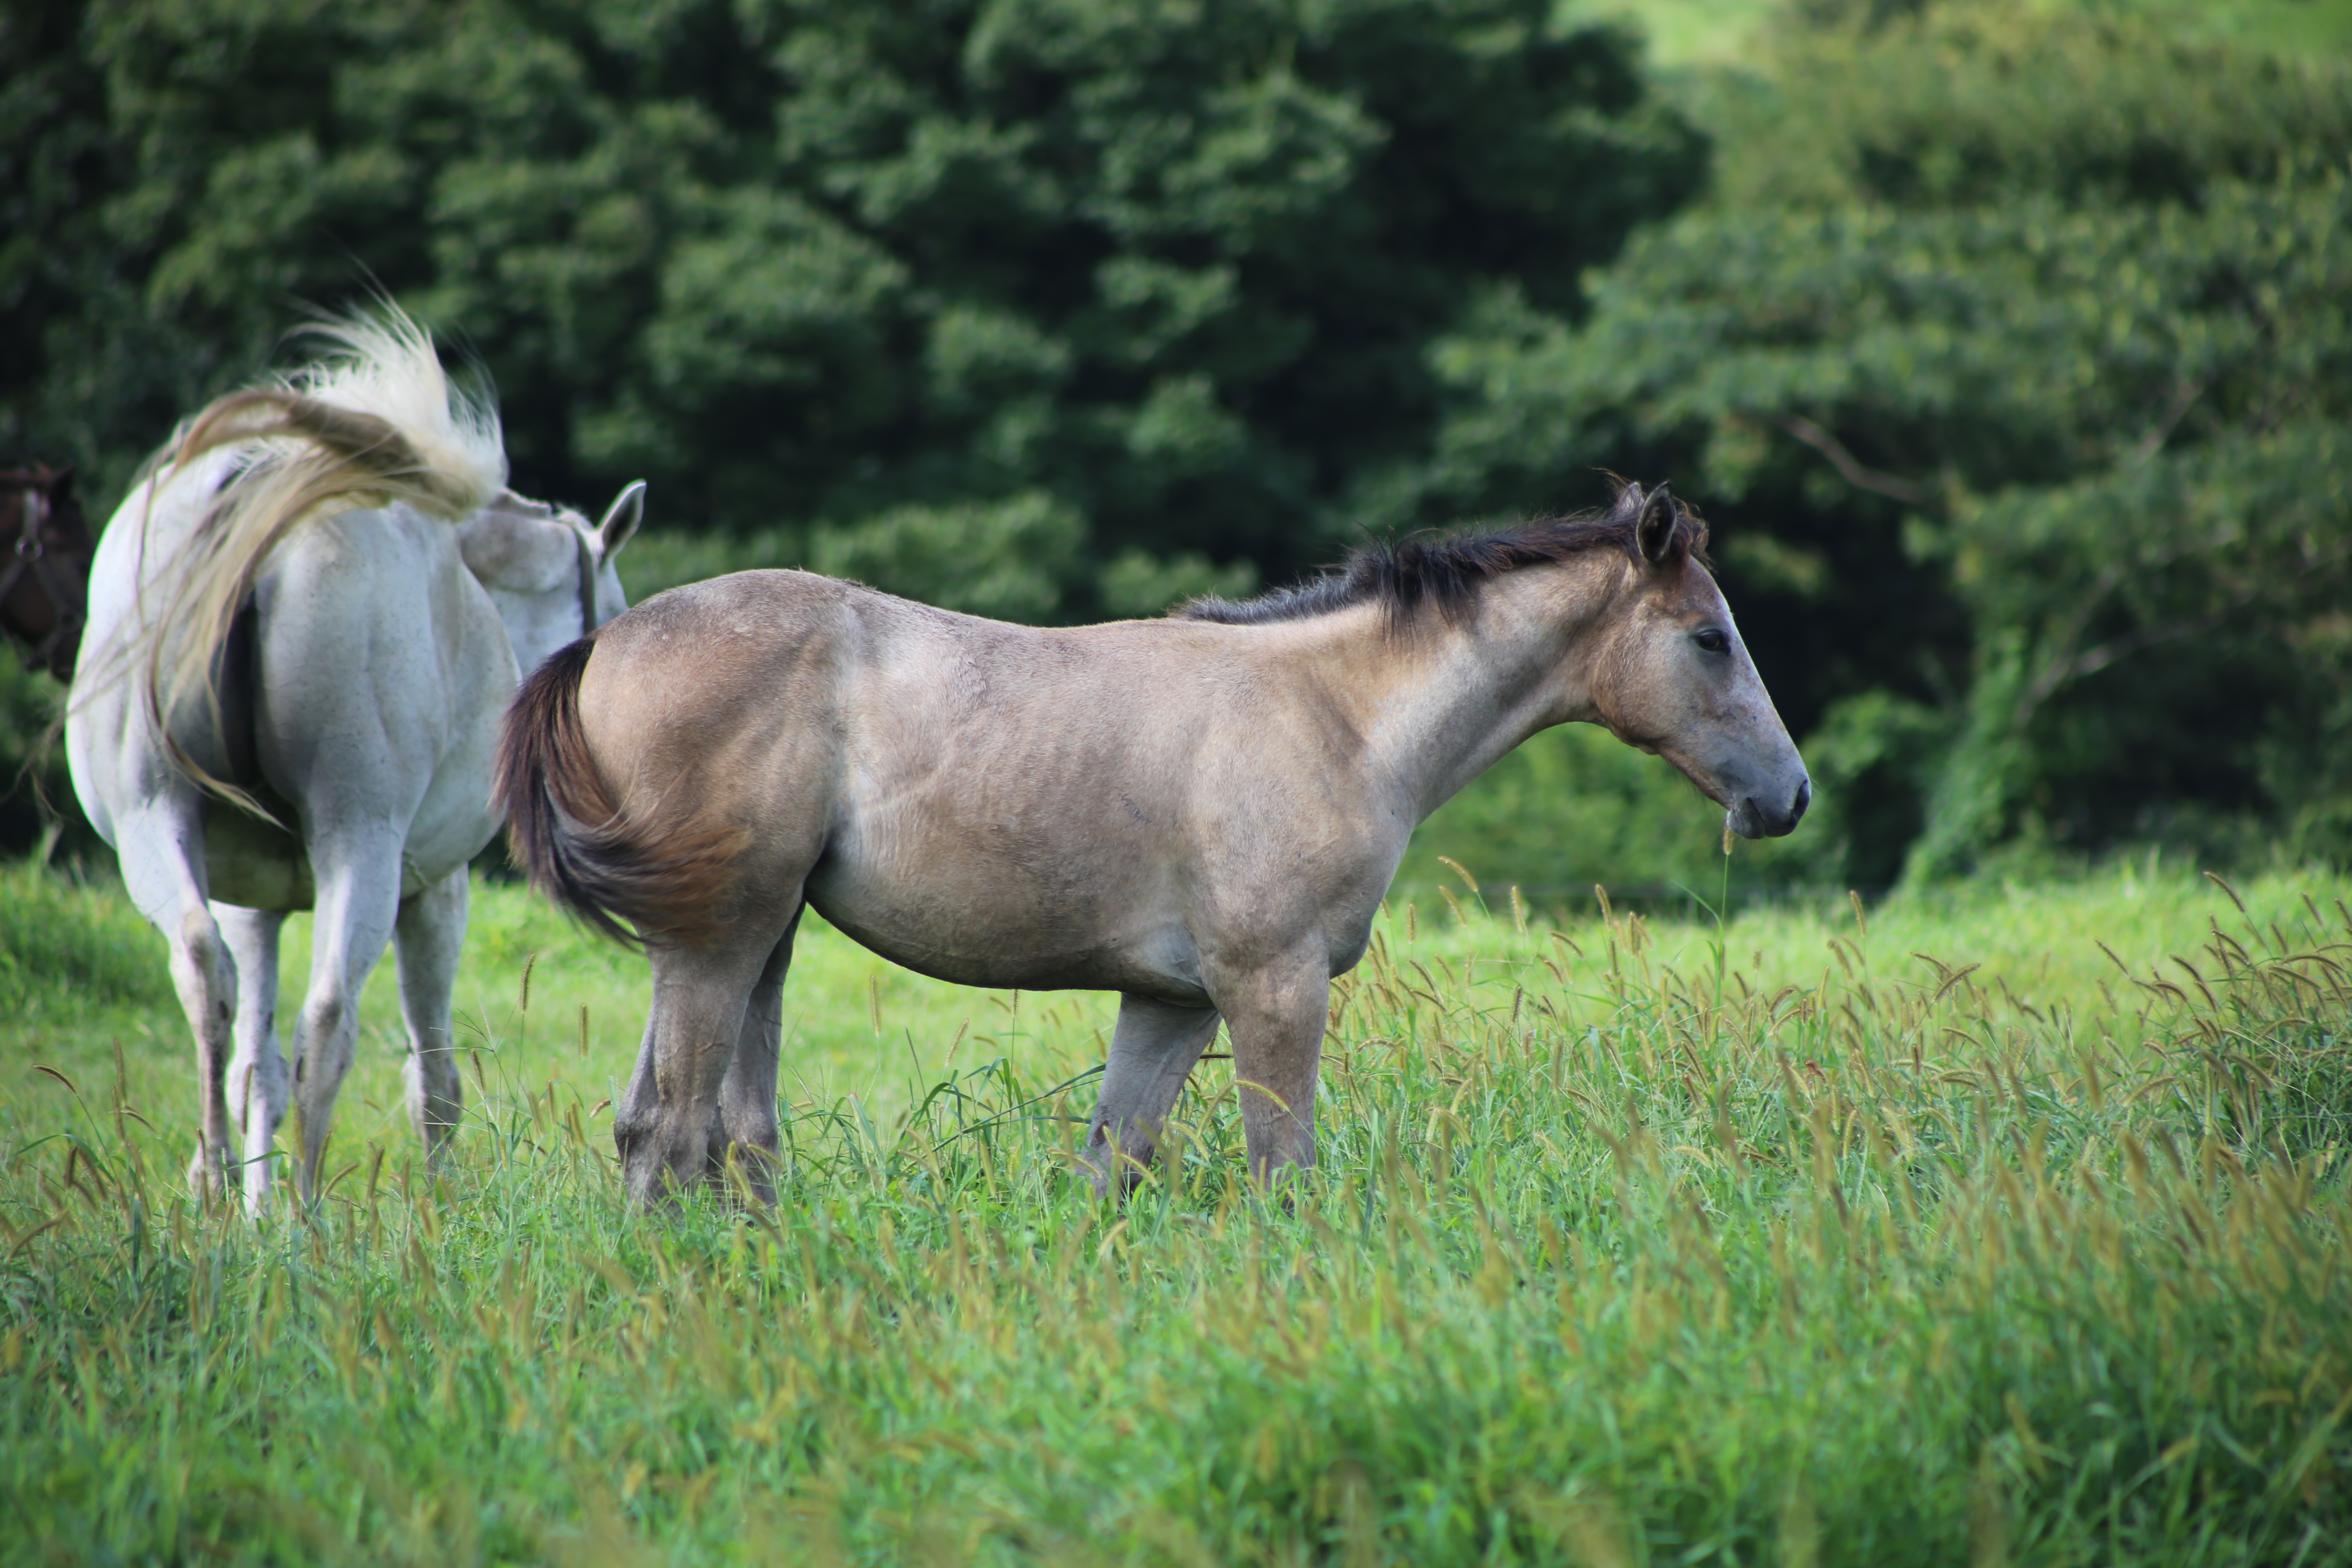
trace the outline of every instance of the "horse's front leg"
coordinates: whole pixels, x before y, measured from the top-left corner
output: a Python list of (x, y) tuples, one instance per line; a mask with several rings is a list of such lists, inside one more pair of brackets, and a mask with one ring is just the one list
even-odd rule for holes
[(296, 1024), (294, 1098), (299, 1126), (299, 1192), (307, 1203), (317, 1196), (319, 1170), (339, 1089), (356, 1051), (360, 1000), (367, 976), (390, 939), (400, 907), (400, 837), (386, 831), (313, 839), (310, 848), (317, 879), (312, 960), (308, 993)]
[(248, 1214), (258, 1217), (272, 1184), (274, 1143), (289, 1099), (288, 1073), (276, 1029), (279, 939), (285, 913), (214, 903), (211, 910), (234, 960), (239, 980), (235, 1036), (235, 1055), (228, 1067), (226, 1087), (227, 1114), (241, 1136), (243, 1192)]
[(783, 932), (772, 930), (752, 939), (739, 938), (740, 924), (712, 947), (654, 946), (650, 952), (654, 994), (646, 1038), (614, 1123), (615, 1145), (623, 1163), (625, 1188), (635, 1205), (647, 1210), (672, 1203), (678, 1193), (709, 1178), (725, 1151), (713, 1148), (714, 1138), (725, 1138), (719, 1097), (739, 1047), (754, 987), (768, 970)]
[(1100, 1097), (1089, 1124), (1082, 1159), (1098, 1193), (1108, 1194), (1115, 1180), (1122, 1192), (1134, 1189), (1150, 1166), (1166, 1122), (1193, 1067), (1214, 1037), (1221, 1016), (1215, 1008), (1180, 1006), (1133, 994), (1124, 995), (1107, 1060)]
[(465, 866), (401, 902), (393, 931), (402, 1009), (409, 1037), (404, 1074), (410, 1120), (431, 1162), (437, 1162), (460, 1120), (463, 1100), (462, 1079), (454, 1052), (453, 994), (468, 911), (470, 884)]
[(1290, 1173), (1310, 1169), (1315, 1162), (1315, 1105), (1321, 1043), (1328, 1026), (1329, 985), (1328, 948), (1318, 938), (1263, 963), (1209, 974), (1210, 990), (1228, 1025), (1252, 1176), (1271, 1190)]

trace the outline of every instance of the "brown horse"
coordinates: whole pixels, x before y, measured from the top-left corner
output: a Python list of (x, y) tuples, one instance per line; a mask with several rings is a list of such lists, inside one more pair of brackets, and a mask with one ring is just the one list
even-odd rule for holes
[(1204, 600), (1162, 619), (1063, 629), (998, 625), (799, 572), (751, 572), (661, 594), (560, 653), (526, 683), (509, 713), (498, 767), (513, 846), (536, 884), (595, 925), (649, 947), (655, 987), (646, 1037), (614, 1122), (629, 1194), (649, 1206), (680, 1185), (720, 1179), (732, 1149), (763, 1194), (775, 1142), (780, 994), (804, 904), (876, 952), (925, 974), (980, 986), (1117, 990), (1123, 999), (1085, 1153), (1098, 1185), (1139, 1177), (1187, 1075), (1223, 1020), (1240, 1081), (1249, 1163), (1261, 1182), (1314, 1161), (1314, 1102), (1330, 979), (1355, 964), (1415, 824), (1533, 731), (1588, 721), (1675, 763), (1746, 837), (1788, 834), (1807, 808), (1811, 784), (1704, 563), (1705, 525), (1666, 493), (1628, 485), (1607, 515), (1526, 524), (1493, 536), (1359, 552), (1340, 573), (1243, 605)]
[(73, 468), (53, 469), (37, 463), (28, 469), (0, 471), (0, 631), (17, 643), (26, 668), (45, 668), (60, 682), (70, 684), (87, 615), (88, 574), (96, 546), (73, 488)]

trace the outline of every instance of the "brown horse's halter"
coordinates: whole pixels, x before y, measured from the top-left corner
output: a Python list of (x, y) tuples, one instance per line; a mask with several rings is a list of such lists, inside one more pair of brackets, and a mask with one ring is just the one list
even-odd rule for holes
[[(45, 539), (55, 512), (50, 493), (71, 470), (52, 471), (37, 466), (34, 470), (0, 474), (0, 486), (16, 489), (19, 498), (19, 523), (11, 551), (0, 557), (0, 613), (21, 582), (29, 579), (48, 603), (53, 618), (48, 632), (36, 639), (31, 631), (0, 616), (0, 626), (17, 643), (26, 668), (47, 668), (60, 681), (70, 681), (87, 613), (87, 593), (81, 572), (72, 571), (75, 542), (59, 529), (58, 538)], [(52, 543), (61, 546), (56, 563), (48, 559)]]

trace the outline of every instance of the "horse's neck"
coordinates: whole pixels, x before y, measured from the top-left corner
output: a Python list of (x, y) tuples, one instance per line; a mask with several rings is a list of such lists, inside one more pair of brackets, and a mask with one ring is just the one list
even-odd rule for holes
[(1486, 583), (1475, 609), (1454, 626), (1428, 609), (1412, 629), (1390, 634), (1375, 616), (1353, 616), (1330, 664), (1339, 698), (1366, 742), (1366, 762), (1402, 812), (1416, 824), (1523, 741), (1541, 729), (1592, 715), (1588, 672), (1592, 634), (1612, 600), (1620, 563), (1597, 554), (1562, 563), (1524, 568)]

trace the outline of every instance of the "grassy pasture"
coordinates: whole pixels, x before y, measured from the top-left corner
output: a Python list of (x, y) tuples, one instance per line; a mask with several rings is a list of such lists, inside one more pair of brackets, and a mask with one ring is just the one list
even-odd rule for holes
[[(0, 1555), (28, 1562), (1108, 1563), (2336, 1563), (2352, 1559), (2352, 1287), (2346, 1279), (2352, 887), (2284, 874), (2238, 889), (2145, 866), (2059, 886), (1970, 888), (1875, 909), (1790, 905), (1742, 914), (1727, 931), (1617, 913), (1527, 919), (1491, 886), (1397, 906), (1334, 1008), (1317, 1182), (1286, 1212), (1244, 1191), (1229, 1062), (1207, 1062), (1181, 1109), (1182, 1158), (1126, 1205), (1098, 1205), (1066, 1169), (1111, 1009), (1099, 997), (980, 994), (917, 981), (821, 928), (808, 932), (788, 995), (785, 1199), (772, 1215), (702, 1201), (664, 1224), (633, 1221), (616, 1203), (606, 1103), (643, 1020), (643, 964), (588, 942), (517, 889), (479, 887), (461, 993), (471, 1102), (448, 1169), (420, 1167), (399, 1107), (389, 966), (371, 989), (318, 1215), (246, 1225), (184, 1198), (194, 1076), (154, 939), (108, 887), (14, 868), (0, 887)], [(286, 959), (289, 1007), (307, 955), (295, 928)]]

